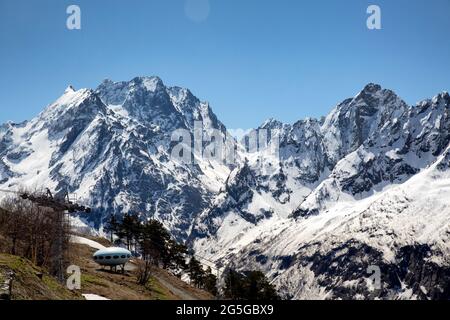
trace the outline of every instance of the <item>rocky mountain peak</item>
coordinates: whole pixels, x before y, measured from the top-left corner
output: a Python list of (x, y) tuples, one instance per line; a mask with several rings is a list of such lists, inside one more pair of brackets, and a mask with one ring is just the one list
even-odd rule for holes
[(76, 118), (81, 117), (83, 118), (88, 116), (91, 117), (100, 112), (106, 112), (106, 108), (97, 94), (91, 89), (84, 89), (76, 90), (70, 85), (59, 98), (53, 103), (48, 106), (39, 116), (43, 120), (48, 122), (51, 121), (56, 121), (65, 116)]
[(442, 103), (448, 105), (450, 104), (450, 96), (448, 92), (446, 91), (444, 91), (433, 97), (432, 101), (435, 105), (436, 104)]
[(264, 122), (260, 127), (260, 128), (265, 129), (280, 129), (285, 125), (280, 121), (279, 120), (272, 118), (270, 118)]
[(372, 94), (377, 92), (381, 90), (383, 90), (382, 89), (381, 85), (373, 83), (369, 83), (363, 88), (362, 92), (367, 93), (372, 93)]
[(155, 92), (161, 90), (165, 90), (166, 88), (161, 78), (160, 78), (156, 76), (139, 76), (141, 77), (136, 77), (131, 80), (130, 83), (131, 86), (135, 86), (143, 88), (148, 91), (151, 92)]
[(72, 93), (76, 91), (72, 85), (69, 85), (65, 90), (64, 92), (65, 94), (68, 93)]

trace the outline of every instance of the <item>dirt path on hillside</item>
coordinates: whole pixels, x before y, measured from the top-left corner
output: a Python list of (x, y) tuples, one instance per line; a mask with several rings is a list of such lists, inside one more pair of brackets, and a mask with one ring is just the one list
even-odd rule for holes
[[(160, 284), (170, 291), (173, 295), (178, 297), (182, 300), (194, 300), (211, 299), (211, 297), (207, 295), (202, 291), (195, 292), (195, 288), (184, 282), (180, 279), (170, 274), (166, 271), (160, 270), (156, 270), (151, 274)], [(130, 271), (136, 271), (136, 266), (132, 261), (126, 264), (125, 270)]]
[(170, 282), (166, 280), (164, 276), (159, 274), (154, 274), (154, 276), (159, 282), (176, 296), (177, 296), (182, 300), (198, 300), (200, 299), (189, 292), (177, 286), (177, 287)]

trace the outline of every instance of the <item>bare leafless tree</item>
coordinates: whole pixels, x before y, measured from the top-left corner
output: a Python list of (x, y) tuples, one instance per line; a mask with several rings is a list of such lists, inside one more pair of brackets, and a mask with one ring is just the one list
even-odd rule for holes
[(150, 260), (143, 260), (139, 259), (138, 261), (137, 259), (137, 279), (139, 284), (142, 285), (146, 285), (150, 279), (153, 266), (153, 265)]
[(31, 260), (35, 265), (47, 267), (53, 273), (58, 272), (65, 263), (67, 253), (69, 238), (69, 227), (68, 222), (63, 212), (56, 212), (51, 209), (38, 206), (30, 201), (22, 199), (18, 195), (5, 198), (0, 204), (0, 237), (3, 241), (0, 250), (15, 255), (21, 256)]

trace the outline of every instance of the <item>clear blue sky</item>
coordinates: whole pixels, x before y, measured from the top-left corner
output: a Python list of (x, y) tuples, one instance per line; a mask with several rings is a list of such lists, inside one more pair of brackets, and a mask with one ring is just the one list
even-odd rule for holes
[[(158, 75), (169, 85), (177, 85), (190, 88), (200, 99), (209, 101), (220, 119), (230, 128), (247, 128), (256, 126), (271, 117), (290, 123), (307, 116), (316, 117), (327, 114), (336, 103), (356, 93), (368, 82), (375, 82), (394, 90), (410, 104), (443, 91), (450, 91), (450, 0), (383, 1), (347, 0), (210, 0), (209, 16), (201, 22), (189, 18), (192, 7), (186, 10), (186, 1), (208, 1), (204, 0), (70, 0), (0, 0), (0, 124), (10, 119), (17, 122), (34, 117), (48, 104), (53, 102), (70, 83), (77, 88), (88, 87), (94, 88), (104, 79), (127, 80), (139, 75)], [(366, 28), (366, 10), (369, 4), (378, 4), (382, 11), (382, 30), (372, 32)], [(66, 29), (66, 7), (71, 4), (78, 4), (82, 11), (82, 30), (72, 31)]]

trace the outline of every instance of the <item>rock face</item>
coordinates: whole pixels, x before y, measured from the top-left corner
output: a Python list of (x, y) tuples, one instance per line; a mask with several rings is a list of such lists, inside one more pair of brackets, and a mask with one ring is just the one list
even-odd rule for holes
[(12, 270), (8, 270), (4, 268), (3, 267), (0, 271), (0, 300), (11, 300), (12, 298), (12, 285), (14, 274)]
[[(208, 103), (202, 102), (187, 89), (165, 86), (159, 77), (137, 77), (130, 81), (118, 82), (106, 80), (94, 90), (68, 88), (61, 97), (34, 119), (20, 124), (6, 123), (0, 127), (0, 189), (37, 188), (47, 187), (61, 193), (67, 191), (76, 194), (79, 201), (94, 208), (93, 214), (83, 220), (99, 231), (109, 214), (139, 213), (142, 218), (158, 218), (180, 241), (185, 241), (201, 255), (217, 262), (218, 266), (263, 270), (286, 298), (339, 298), (350, 299), (385, 298), (449, 299), (450, 238), (450, 148), (450, 96), (445, 92), (410, 107), (391, 91), (371, 83), (354, 97), (341, 102), (323, 120), (307, 119), (288, 124), (269, 119), (256, 130), (256, 135), (266, 131), (267, 136), (259, 136), (256, 150), (246, 150), (254, 136), (250, 132), (239, 144), (232, 139), (231, 148), (236, 153), (232, 163), (204, 156), (215, 153), (212, 141), (229, 140), (225, 127), (214, 114)], [(172, 153), (180, 141), (172, 136), (178, 129), (187, 132), (192, 140), (182, 142), (191, 147), (198, 147), (196, 137), (204, 141), (197, 151), (189, 151), (194, 161), (187, 163), (174, 159)], [(376, 288), (368, 282), (373, 278), (368, 270), (380, 272), (380, 286)], [(259, 148), (266, 143), (276, 146), (275, 154)], [(215, 137), (209, 132), (217, 128)]]

